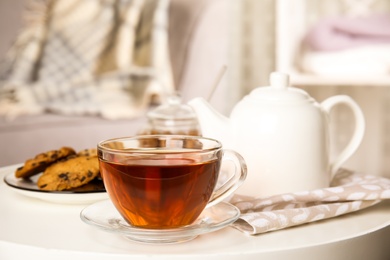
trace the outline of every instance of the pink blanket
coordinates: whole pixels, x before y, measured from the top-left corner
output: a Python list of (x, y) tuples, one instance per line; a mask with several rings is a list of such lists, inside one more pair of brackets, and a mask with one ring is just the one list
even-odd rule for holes
[(315, 51), (334, 51), (367, 45), (386, 43), (390, 43), (390, 14), (374, 14), (370, 16), (353, 18), (345, 17), (339, 17), (327, 18), (320, 21), (311, 29), (308, 32), (304, 40), (306, 46)]

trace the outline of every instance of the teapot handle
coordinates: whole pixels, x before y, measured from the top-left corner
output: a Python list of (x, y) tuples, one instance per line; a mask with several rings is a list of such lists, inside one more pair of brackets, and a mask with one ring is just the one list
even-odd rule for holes
[(344, 149), (331, 165), (331, 180), (337, 172), (345, 161), (352, 156), (357, 149), (361, 143), (364, 135), (365, 129), (365, 119), (361, 109), (358, 105), (353, 99), (346, 95), (338, 95), (329, 98), (325, 100), (321, 103), (321, 106), (329, 115), (332, 108), (337, 105), (344, 104), (351, 108), (355, 119), (355, 129), (351, 138), (349, 142)]

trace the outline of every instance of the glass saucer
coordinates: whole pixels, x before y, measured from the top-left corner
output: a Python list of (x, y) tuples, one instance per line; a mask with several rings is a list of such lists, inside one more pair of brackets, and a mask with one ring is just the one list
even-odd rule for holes
[(86, 223), (109, 232), (117, 233), (137, 242), (149, 243), (166, 244), (183, 242), (191, 240), (199, 235), (215, 231), (225, 227), (237, 220), (240, 215), (240, 211), (234, 206), (228, 203), (223, 202), (205, 209), (196, 221), (192, 224), (183, 227), (171, 229), (146, 229), (132, 226), (126, 222), (116, 209), (110, 200), (105, 200), (90, 205), (83, 209), (80, 214), (81, 219)]

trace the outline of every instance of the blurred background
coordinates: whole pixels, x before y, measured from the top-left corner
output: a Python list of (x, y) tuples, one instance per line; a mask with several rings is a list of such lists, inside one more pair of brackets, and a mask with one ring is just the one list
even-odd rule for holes
[[(289, 73), (292, 85), (304, 89), (319, 102), (331, 96), (342, 94), (350, 95), (362, 108), (366, 119), (366, 132), (364, 140), (358, 151), (345, 166), (365, 173), (390, 177), (390, 57), (390, 35), (387, 34), (390, 29), (387, 24), (390, 13), (390, 1), (384, 0), (208, 0), (217, 4), (212, 8), (205, 10), (207, 18), (198, 21), (197, 26), (210, 29), (209, 33), (203, 34), (195, 31), (190, 41), (197, 47), (187, 53), (186, 72), (182, 72), (180, 83), (185, 101), (199, 94), (198, 88), (211, 85), (221, 66), (228, 65), (228, 70), (211, 101), (220, 111), (227, 115), (238, 101), (256, 87), (268, 85), (269, 74), (275, 70)], [(21, 12), (26, 1), (22, 0), (0, 0), (0, 57), (2, 57), (13, 41), (22, 25)], [(354, 123), (349, 110), (341, 107), (332, 112), (332, 152), (334, 156), (344, 147)], [(329, 33), (333, 26), (340, 26), (347, 35), (347, 42), (341, 41), (338, 46), (331, 45), (344, 35)], [(362, 42), (356, 41), (360, 33), (370, 39)], [(196, 33), (202, 35), (196, 38)]]

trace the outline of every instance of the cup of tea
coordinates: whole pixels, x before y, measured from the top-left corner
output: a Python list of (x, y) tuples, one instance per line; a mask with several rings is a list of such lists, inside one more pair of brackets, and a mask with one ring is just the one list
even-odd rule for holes
[[(206, 207), (212, 206), (229, 197), (245, 180), (247, 171), (246, 164), (241, 155), (234, 151), (222, 149), (221, 143), (216, 140), (197, 136), (177, 135), (145, 135), (140, 136), (117, 138), (103, 141), (98, 144), (98, 154), (102, 178), (106, 189), (111, 200), (116, 208), (126, 221), (133, 226), (152, 229), (167, 229), (185, 226), (194, 222)], [(222, 184), (218, 179), (221, 175), (221, 165), (227, 163), (231, 167), (224, 167), (223, 175), (226, 180)]]

